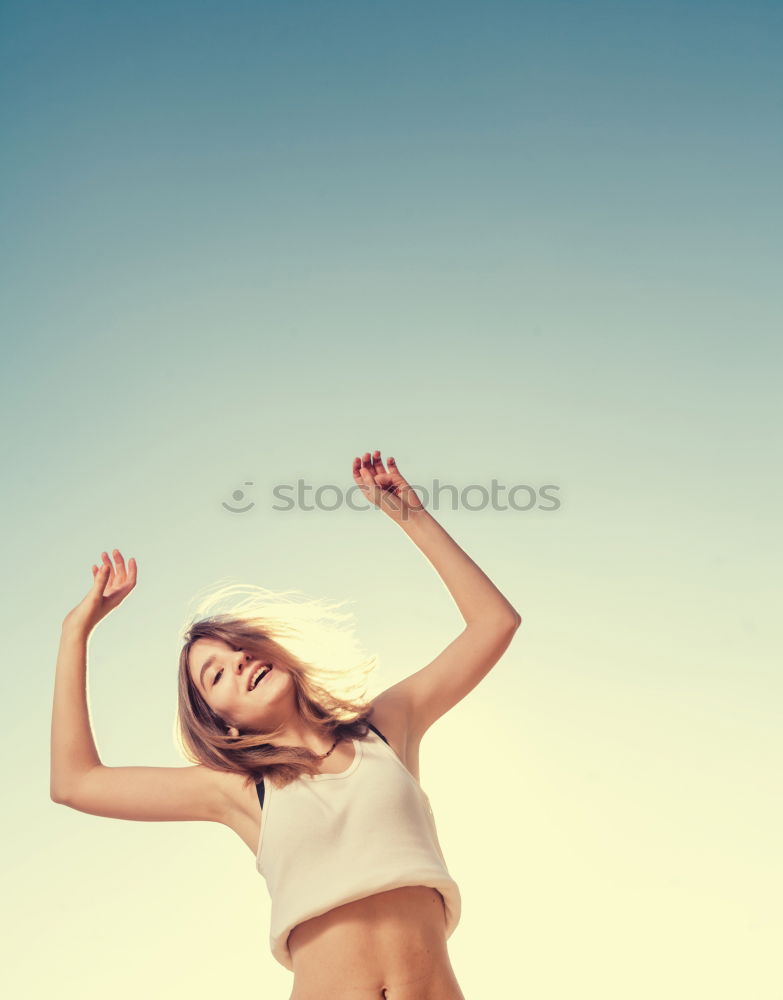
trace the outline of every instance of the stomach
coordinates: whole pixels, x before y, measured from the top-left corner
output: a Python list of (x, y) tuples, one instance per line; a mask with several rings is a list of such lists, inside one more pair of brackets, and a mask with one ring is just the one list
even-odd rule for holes
[(294, 988), (289, 1000), (425, 1000), (465, 1000), (452, 968), (447, 950), (445, 907), (442, 895), (435, 889), (423, 886), (407, 886), (390, 890), (342, 905), (299, 924), (289, 933), (288, 941), (294, 972)]

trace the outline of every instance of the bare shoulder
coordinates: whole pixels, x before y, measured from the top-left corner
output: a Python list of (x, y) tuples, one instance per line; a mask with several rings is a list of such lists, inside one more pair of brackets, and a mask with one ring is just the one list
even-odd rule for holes
[(396, 697), (392, 688), (373, 699), (371, 703), (374, 710), (370, 721), (380, 730), (407, 769), (419, 782), (419, 755), (420, 741), (415, 739), (409, 729), (408, 722), (409, 716), (400, 698)]

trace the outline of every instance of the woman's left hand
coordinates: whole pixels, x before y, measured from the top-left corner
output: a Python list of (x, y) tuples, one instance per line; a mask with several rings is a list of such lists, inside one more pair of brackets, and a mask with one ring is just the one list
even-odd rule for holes
[(376, 450), (373, 454), (366, 452), (362, 459), (355, 457), (353, 464), (353, 478), (368, 500), (398, 523), (408, 522), (416, 513), (426, 510), (415, 492), (399, 471), (393, 457), (388, 458), (388, 472), (382, 460), (380, 451)]

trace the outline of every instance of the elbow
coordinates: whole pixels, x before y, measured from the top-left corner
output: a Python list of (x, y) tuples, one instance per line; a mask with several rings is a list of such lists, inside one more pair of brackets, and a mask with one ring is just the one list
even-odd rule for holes
[(50, 785), (50, 798), (53, 803), (69, 806), (70, 804), (69, 796), (64, 791), (64, 790), (56, 786)]
[(515, 609), (510, 607), (499, 614), (498, 612), (489, 614), (485, 613), (471, 618), (466, 618), (466, 627), (479, 627), (496, 631), (509, 632), (514, 633), (521, 626), (522, 619)]
[(490, 619), (486, 619), (486, 623), (497, 629), (504, 631), (516, 632), (522, 621), (521, 617), (514, 609), (510, 609), (510, 611), (500, 616), (494, 616)]
[(62, 793), (60, 789), (50, 785), (50, 797), (51, 801), (57, 804), (66, 804), (66, 797)]
[(514, 608), (510, 608), (508, 616), (504, 620), (509, 628), (513, 631), (516, 631), (522, 623), (522, 619), (518, 612)]

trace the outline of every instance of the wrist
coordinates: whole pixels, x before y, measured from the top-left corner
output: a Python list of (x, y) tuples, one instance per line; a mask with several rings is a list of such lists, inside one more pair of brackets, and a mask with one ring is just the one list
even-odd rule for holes
[(408, 533), (413, 534), (423, 529), (436, 522), (430, 513), (424, 507), (415, 509), (407, 508), (406, 516), (399, 521), (400, 527)]

